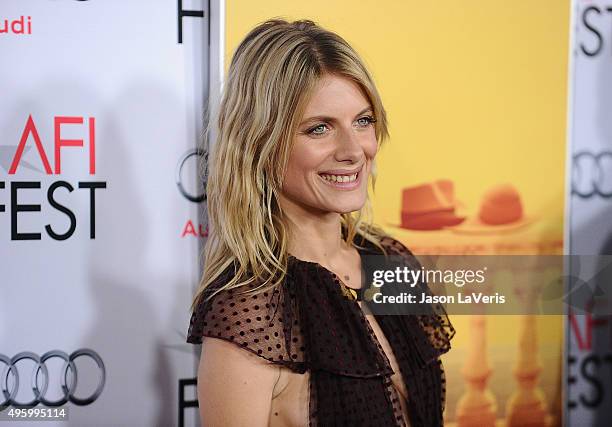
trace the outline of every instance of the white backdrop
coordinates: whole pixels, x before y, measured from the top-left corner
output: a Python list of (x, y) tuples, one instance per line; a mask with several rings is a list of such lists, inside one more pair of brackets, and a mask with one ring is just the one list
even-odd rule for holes
[[(203, 114), (211, 78), (220, 78), (219, 60), (209, 74), (209, 37), (212, 33), (213, 54), (219, 54), (219, 21), (211, 26), (208, 0), (2, 0), (0, 11), (0, 173), (0, 229), (0, 371), (8, 375), (8, 393), (15, 389), (14, 400), (25, 403), (35, 397), (30, 385), (35, 361), (25, 358), (15, 363), (10, 373), (6, 361), (25, 351), (39, 357), (54, 349), (69, 354), (87, 348), (104, 363), (105, 382), (101, 384), (101, 370), (90, 356), (81, 356), (74, 360), (79, 379), (72, 393), (77, 399), (95, 395), (86, 405), (70, 404), (70, 426), (98, 425), (177, 425), (179, 421), (179, 381), (194, 379), (198, 350), (185, 342), (191, 298), (199, 277), (199, 255), (205, 230), (204, 203), (191, 201), (184, 195), (198, 195), (197, 156), (191, 155), (202, 138)], [(58, 357), (47, 360), (49, 385), (44, 397), (50, 401), (62, 398), (63, 361)], [(189, 408), (183, 410), (185, 425), (196, 425), (197, 409)], [(92, 191), (87, 186), (94, 182), (95, 224), (92, 228)], [(184, 400), (195, 399), (195, 387), (187, 385)], [(18, 156), (20, 142), (25, 134), (23, 154)], [(16, 390), (14, 372), (19, 374), (20, 387)], [(182, 39), (179, 43), (179, 25), (182, 20)], [(0, 404), (5, 401), (5, 392), (0, 393)]]
[[(570, 91), (568, 184), (571, 194), (568, 200), (569, 227), (566, 240), (569, 253), (579, 255), (612, 254), (612, 1), (588, 1), (573, 0), (572, 49), (570, 60)], [(567, 418), (569, 426), (609, 426), (612, 415), (612, 331), (609, 316), (593, 315), (579, 315), (568, 318), (567, 329), (569, 344), (567, 355)], [(588, 280), (601, 265), (583, 266), (580, 271), (574, 262), (570, 274)], [(612, 283), (599, 283), (597, 285), (610, 289)]]

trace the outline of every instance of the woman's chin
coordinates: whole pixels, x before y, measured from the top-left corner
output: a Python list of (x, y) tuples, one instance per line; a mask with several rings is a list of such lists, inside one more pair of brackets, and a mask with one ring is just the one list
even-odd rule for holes
[(333, 205), (335, 206), (330, 206), (330, 210), (337, 213), (342, 214), (350, 213), (353, 212), (361, 210), (364, 207), (365, 201), (361, 202), (354, 203), (338, 204)]

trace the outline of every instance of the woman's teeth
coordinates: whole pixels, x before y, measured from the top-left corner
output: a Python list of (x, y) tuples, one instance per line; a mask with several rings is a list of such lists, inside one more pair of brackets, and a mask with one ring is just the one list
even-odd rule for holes
[(356, 180), (358, 174), (356, 173), (352, 175), (336, 175), (320, 174), (322, 177), (328, 181), (335, 182), (352, 182)]

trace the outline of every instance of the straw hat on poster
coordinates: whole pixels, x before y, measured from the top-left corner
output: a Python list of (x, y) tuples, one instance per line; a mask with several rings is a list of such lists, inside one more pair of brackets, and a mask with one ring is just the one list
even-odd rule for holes
[(455, 227), (447, 227), (450, 231), (461, 234), (479, 234), (483, 235), (488, 234), (509, 233), (522, 230), (534, 222), (537, 218), (533, 215), (526, 214), (522, 200), (518, 191), (512, 184), (506, 183), (493, 186), (484, 193), (482, 197), (478, 212), (469, 216), (467, 220), (461, 224)]

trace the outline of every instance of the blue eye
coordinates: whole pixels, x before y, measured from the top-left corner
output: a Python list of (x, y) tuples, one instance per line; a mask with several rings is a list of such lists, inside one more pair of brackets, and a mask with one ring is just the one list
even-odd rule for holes
[(375, 121), (377, 120), (370, 116), (365, 116), (360, 118), (356, 121), (363, 127), (365, 127), (371, 124), (377, 122)]
[[(327, 127), (327, 125), (323, 124), (321, 124), (314, 127), (307, 131), (308, 134), (318, 135), (322, 135), (324, 133), (322, 129)], [(319, 129), (321, 129), (321, 131), (316, 131)]]
[[(305, 133), (309, 135), (317, 136), (321, 136), (326, 134), (329, 129), (328, 125), (324, 123), (321, 123), (307, 130)], [(371, 116), (364, 116), (356, 120), (360, 128), (365, 128), (372, 124), (376, 122), (375, 118)]]

